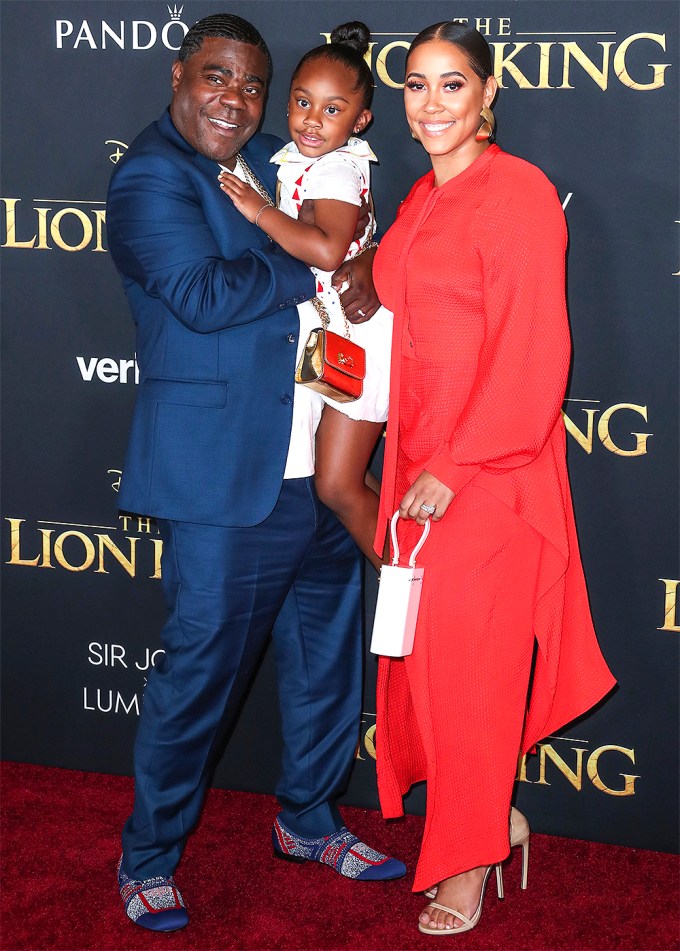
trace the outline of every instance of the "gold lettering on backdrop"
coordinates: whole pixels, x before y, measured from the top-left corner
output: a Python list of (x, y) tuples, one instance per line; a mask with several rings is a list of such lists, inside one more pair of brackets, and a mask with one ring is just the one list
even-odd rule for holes
[(355, 759), (365, 761), (366, 757), (362, 755), (362, 744), (363, 746), (363, 751), (368, 754), (368, 758), (376, 760), (375, 741), (376, 726), (374, 721), (364, 732), (364, 728), (366, 723), (366, 718), (370, 718), (375, 721), (376, 714), (364, 713), (362, 719), (360, 729), (360, 735), (355, 754)]
[[(93, 563), (95, 558), (95, 549), (91, 540), (81, 532), (70, 530), (59, 535), (54, 544), (54, 553), (56, 560), (60, 566), (70, 571), (78, 572), (87, 570)], [(73, 564), (66, 557), (64, 550), (64, 542), (71, 538), (77, 538), (82, 544), (84, 553), (82, 562)], [(69, 547), (73, 550), (73, 546)]]
[(673, 579), (667, 579), (661, 578), (660, 580), (665, 586), (664, 621), (663, 626), (656, 629), (667, 631), (676, 632), (680, 632), (680, 628), (679, 619), (677, 615), (677, 591), (680, 581)]
[(35, 209), (38, 215), (38, 243), (34, 248), (38, 250), (51, 250), (51, 249), (47, 242), (47, 231), (48, 227), (47, 220), (47, 216), (51, 209), (51, 208), (36, 207)]
[(387, 57), (394, 49), (401, 48), (408, 50), (411, 44), (404, 41), (395, 41), (386, 45), (379, 53), (376, 60), (376, 72), (378, 76), (386, 86), (396, 89), (402, 89), (404, 84), (390, 76), (387, 66)]
[[(629, 403), (619, 403), (611, 406), (603, 412), (597, 424), (597, 435), (604, 448), (616, 455), (627, 457), (639, 456), (647, 453), (647, 442), (652, 433), (634, 431), (629, 434), (635, 438), (635, 445), (631, 448), (623, 448), (614, 441), (610, 431), (612, 419), (615, 414), (625, 410), (637, 413), (647, 423), (647, 407), (642, 405)], [(586, 425), (582, 430), (568, 414), (566, 410), (561, 411), (566, 430), (576, 441), (587, 454), (592, 454), (595, 429), (595, 416), (601, 410), (588, 407), (581, 407), (586, 416)], [(566, 403), (600, 402), (596, 400), (588, 400), (568, 399)]]
[(135, 577), (135, 565), (136, 545), (138, 541), (137, 537), (126, 536), (126, 540), (130, 543), (130, 558), (126, 557), (118, 546), (116, 546), (109, 535), (96, 534), (99, 543), (98, 548), (99, 559), (98, 566), (95, 573), (108, 574), (104, 566), (104, 551), (107, 550), (112, 554), (114, 558), (124, 569), (131, 577)]
[(582, 790), (583, 762), (584, 753), (587, 753), (587, 748), (577, 747), (570, 747), (576, 754), (575, 770), (571, 769), (564, 759), (560, 756), (551, 744), (540, 745), (539, 754), (539, 778), (535, 783), (541, 785), (551, 785), (546, 778), (546, 763), (549, 759), (578, 792)]
[[(51, 204), (43, 205), (34, 204), (33, 209), (37, 217), (31, 229), (35, 232), (32, 238), (19, 239), (17, 235), (19, 204), (23, 199), (11, 198), (2, 198), (5, 205), (5, 224), (6, 238), (1, 247), (40, 250), (52, 250), (54, 246), (68, 252), (77, 252), (87, 249), (96, 252), (107, 252), (104, 242), (104, 232), (106, 220), (105, 208), (94, 207), (105, 202), (75, 202), (86, 206), (86, 210), (76, 207), (67, 206), (60, 209), (50, 217), (53, 210)], [(64, 232), (70, 227), (74, 232), (75, 243), (71, 242)], [(67, 204), (56, 199), (54, 203)]]
[(549, 81), (550, 55), (550, 50), (556, 44), (551, 41), (541, 41), (536, 44), (539, 48), (539, 71), (537, 88), (542, 89), (546, 89), (551, 88)]
[(150, 517), (135, 515), (120, 514), (118, 517), (123, 524), (123, 531), (134, 530), (128, 528), (131, 523), (136, 523), (136, 529), (139, 534), (145, 533), (149, 535), (152, 531), (152, 527), (157, 533), (158, 531), (157, 525), (152, 526), (152, 522)]
[(602, 48), (602, 63), (599, 69), (595, 64), (575, 42), (567, 42), (563, 44), (564, 52), (562, 80), (562, 85), (558, 88), (574, 88), (570, 83), (570, 63), (572, 58), (582, 66), (586, 72), (602, 90), (607, 90), (610, 50), (615, 44), (611, 42), (600, 42), (596, 44)]
[(103, 231), (106, 219), (106, 213), (105, 209), (93, 209), (93, 215), (95, 220), (96, 236), (96, 243), (92, 250), (96, 252), (105, 252), (106, 250), (102, 243)]
[(588, 454), (592, 453), (593, 446), (594, 424), (594, 418), (598, 410), (587, 408), (583, 408), (586, 415), (587, 423), (585, 432), (581, 431), (563, 410), (562, 415), (567, 432), (574, 437), (577, 442), (584, 450)]
[(516, 782), (523, 782), (527, 783), (531, 781), (527, 777), (527, 754), (519, 756), (517, 773), (515, 779)]
[[(630, 89), (644, 91), (662, 88), (665, 84), (665, 72), (671, 63), (648, 63), (644, 68), (651, 71), (651, 76), (631, 75), (629, 67), (630, 53), (638, 42), (655, 43), (661, 50), (666, 51), (666, 34), (641, 32), (626, 37), (617, 48), (615, 40), (597, 41), (596, 47), (588, 51), (582, 38), (571, 40), (530, 40), (490, 42), (494, 59), (494, 72), (501, 88), (507, 88), (506, 80), (521, 89), (573, 89), (575, 80), (584, 75), (605, 92), (613, 77)], [(401, 72), (396, 76), (394, 65), (388, 66), (388, 58), (395, 49), (408, 50), (414, 34), (388, 34), (376, 33), (365, 59), (370, 67), (374, 64), (377, 77), (387, 87), (398, 89), (403, 87)], [(453, 21), (463, 23), (474, 22), (476, 28), (486, 36), (509, 37), (511, 33), (509, 17), (479, 17), (475, 18), (459, 17)], [(561, 71), (560, 85), (550, 85), (550, 64)], [(320, 33), (326, 43), (330, 42), (330, 33)], [(395, 39), (407, 35), (409, 39)]]
[(619, 403), (609, 408), (602, 415), (598, 423), (598, 435), (603, 445), (612, 453), (622, 456), (639, 456), (647, 453), (647, 440), (652, 433), (631, 432), (631, 435), (636, 437), (635, 449), (624, 449), (616, 445), (611, 437), (609, 428), (611, 419), (615, 413), (625, 409), (638, 413), (647, 423), (647, 407), (628, 403)]
[(35, 234), (33, 238), (22, 241), (18, 241), (16, 237), (16, 206), (21, 199), (2, 199), (5, 203), (5, 210), (6, 240), (2, 247), (23, 248), (33, 248), (37, 236)]
[(42, 568), (55, 568), (50, 559), (51, 545), (51, 537), (54, 533), (54, 529), (39, 529), (39, 531), (42, 536), (42, 561), (39, 566)]
[[(532, 757), (528, 764), (528, 754), (519, 758), (516, 781), (537, 785), (550, 786), (554, 783), (548, 779), (548, 764), (555, 768), (558, 776), (563, 776), (577, 792), (582, 792), (585, 766), (585, 775), (600, 792), (614, 796), (630, 796), (635, 794), (635, 781), (641, 776), (622, 773), (617, 774), (623, 779), (623, 786), (610, 786), (603, 780), (600, 770), (600, 760), (605, 755), (619, 752), (635, 763), (635, 750), (616, 745), (606, 745), (599, 747), (589, 754), (587, 745), (580, 746), (572, 745), (568, 748), (575, 754), (575, 758), (569, 763), (568, 758), (557, 752), (554, 743), (538, 743), (537, 748), (538, 757)], [(586, 741), (572, 740), (562, 737), (552, 737), (551, 740), (572, 743), (585, 743)], [(535, 775), (536, 758), (538, 762), (538, 778), (529, 778)]]
[(161, 539), (151, 539), (154, 550), (154, 573), (148, 577), (153, 580), (161, 578), (161, 560), (163, 544)]
[[(494, 74), (498, 82), (500, 88), (507, 88), (503, 82), (503, 76), (505, 69), (515, 81), (518, 87), (524, 89), (535, 89), (540, 87), (531, 83), (514, 62), (514, 59), (521, 50), (533, 44), (526, 42), (512, 44), (506, 43), (494, 43), (490, 44), (493, 48), (495, 56), (494, 63)], [(506, 55), (504, 51), (508, 47), (512, 47), (511, 52)]]
[(375, 760), (376, 758), (375, 736), (376, 732), (376, 726), (374, 723), (367, 731), (364, 737), (364, 743), (366, 751), (371, 758)]
[[(492, 33), (492, 27), (493, 17), (476, 17), (474, 20), (474, 25), (477, 30), (485, 36), (490, 36)], [(499, 17), (497, 21), (497, 35), (502, 36), (507, 36), (511, 35), (510, 26), (510, 17)], [(462, 23), (470, 23), (470, 17), (454, 17), (451, 22)]]
[(8, 518), (7, 520), (10, 525), (10, 558), (6, 564), (11, 564), (37, 567), (40, 561), (40, 554), (33, 559), (21, 558), (21, 543), (20, 526), (26, 520), (22, 519)]
[(608, 795), (620, 797), (635, 795), (635, 780), (640, 778), (640, 775), (619, 774), (624, 780), (624, 788), (614, 789), (606, 785), (599, 775), (598, 768), (599, 760), (604, 753), (615, 751), (624, 755), (635, 765), (635, 755), (634, 750), (614, 745), (607, 745), (599, 748), (592, 753), (588, 759), (587, 766), (587, 775), (595, 787)]
[(632, 44), (642, 39), (649, 40), (658, 44), (665, 53), (666, 49), (666, 41), (665, 34), (647, 33), (638, 33), (630, 36), (623, 41), (617, 49), (614, 58), (614, 71), (619, 81), (631, 89), (640, 90), (649, 90), (661, 88), (664, 84), (665, 70), (672, 64), (648, 64), (653, 71), (651, 82), (645, 83), (635, 82), (629, 73), (626, 64), (626, 55)]
[(71, 523), (51, 523), (64, 527), (65, 531), (52, 528), (38, 528), (38, 538), (31, 544), (26, 538), (27, 527), (23, 518), (6, 518), (10, 531), (9, 548), (10, 556), (6, 563), (10, 565), (43, 569), (61, 568), (70, 572), (82, 572), (92, 569), (94, 574), (109, 575), (112, 566), (120, 568), (131, 577), (136, 577), (142, 547), (145, 553), (144, 561), (140, 571), (149, 572), (148, 577), (155, 580), (161, 578), (161, 564), (162, 542), (161, 538), (144, 539), (154, 528), (150, 519), (137, 516), (120, 516), (124, 521), (124, 531), (134, 531), (135, 524), (130, 528), (128, 523), (137, 523), (138, 535), (125, 535), (126, 546), (112, 538), (113, 528), (103, 531), (95, 531), (106, 526), (81, 525), (75, 526)]

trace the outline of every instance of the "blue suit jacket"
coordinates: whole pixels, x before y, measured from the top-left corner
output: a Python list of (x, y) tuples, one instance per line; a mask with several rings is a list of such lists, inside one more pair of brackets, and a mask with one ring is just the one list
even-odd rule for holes
[[(179, 134), (167, 112), (134, 141), (112, 174), (107, 205), (107, 229), (110, 251), (119, 270), (136, 325), (140, 383), (120, 491), (120, 508), (169, 519), (230, 526), (258, 524), (272, 511), (281, 488), (290, 435), (294, 389), (294, 366), (299, 327), (296, 304), (314, 295), (314, 281), (308, 268), (288, 255), (237, 211), (218, 187), (219, 165), (196, 152)], [(268, 160), (281, 143), (276, 137), (258, 134), (241, 153), (262, 183), (274, 194), (276, 169)]]

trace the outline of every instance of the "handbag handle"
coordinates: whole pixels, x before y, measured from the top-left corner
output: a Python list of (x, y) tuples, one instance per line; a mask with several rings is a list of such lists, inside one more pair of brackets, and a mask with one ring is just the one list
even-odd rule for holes
[[(399, 516), (399, 511), (397, 510), (391, 520), (391, 535), (394, 553), (392, 562), (392, 566), (398, 566), (400, 552), (397, 537), (397, 523)], [(423, 530), (420, 538), (417, 544), (414, 548), (409, 559), (409, 567), (414, 568), (416, 557), (428, 536), (430, 529), (430, 519), (428, 519), (423, 526)]]

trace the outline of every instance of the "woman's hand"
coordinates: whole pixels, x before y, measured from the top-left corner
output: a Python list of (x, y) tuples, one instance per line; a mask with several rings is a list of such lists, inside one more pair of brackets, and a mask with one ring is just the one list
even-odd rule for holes
[[(434, 522), (442, 519), (455, 496), (454, 492), (442, 482), (427, 471), (423, 471), (404, 495), (399, 508), (400, 517), (406, 519), (414, 519), (419, 525), (423, 525), (430, 517)], [(435, 506), (434, 512), (430, 513), (421, 509), (422, 505)]]
[(222, 171), (219, 176), (220, 187), (223, 191), (233, 202), (237, 210), (252, 223), (256, 223), (258, 213), (268, 207), (269, 203), (265, 202), (260, 194), (236, 176), (227, 171)]
[(332, 279), (332, 285), (338, 292), (348, 320), (353, 323), (362, 323), (370, 319), (380, 307), (380, 302), (375, 291), (372, 276), (372, 265), (375, 254), (375, 248), (370, 248), (353, 259), (345, 262), (334, 272)]

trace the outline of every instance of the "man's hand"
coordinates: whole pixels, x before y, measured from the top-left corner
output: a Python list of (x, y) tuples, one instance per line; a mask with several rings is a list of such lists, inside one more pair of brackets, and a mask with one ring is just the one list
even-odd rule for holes
[(359, 216), (355, 233), (353, 237), (353, 241), (359, 241), (364, 234), (369, 223), (370, 210), (370, 206), (364, 197), (359, 208)]
[[(444, 516), (455, 495), (451, 489), (429, 472), (423, 471), (404, 495), (399, 508), (400, 517), (406, 519), (413, 519), (420, 525), (424, 525), (428, 518), (438, 522)], [(422, 505), (430, 507), (434, 506), (434, 512), (430, 513), (422, 509)]]
[(372, 277), (372, 266), (375, 253), (375, 249), (371, 248), (352, 260), (343, 263), (334, 273), (332, 279), (332, 285), (340, 295), (341, 301), (348, 319), (352, 323), (358, 324), (369, 320), (376, 312), (380, 306), (380, 302), (376, 294)]

